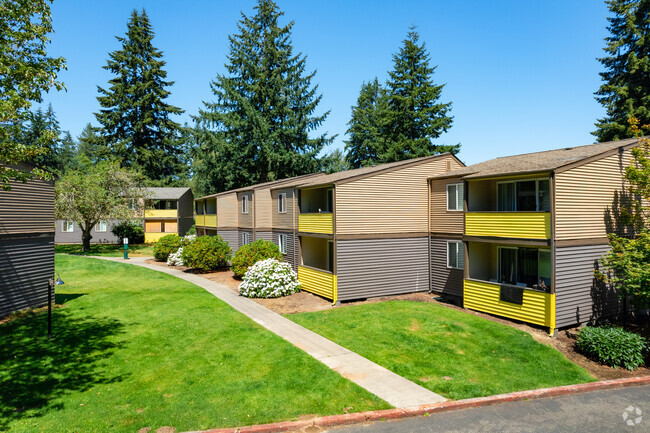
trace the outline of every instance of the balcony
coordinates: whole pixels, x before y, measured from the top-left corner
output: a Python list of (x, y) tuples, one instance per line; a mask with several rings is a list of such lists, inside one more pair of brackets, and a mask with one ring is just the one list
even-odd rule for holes
[(195, 225), (198, 226), (205, 226), (205, 215), (195, 215)]
[(510, 238), (539, 239), (550, 239), (551, 235), (551, 224), (549, 212), (468, 212), (465, 216), (465, 234), (469, 236), (484, 236)]
[[(470, 309), (547, 327), (553, 332), (555, 325), (555, 294), (520, 287), (470, 279), (464, 279), (463, 307)], [(515, 289), (523, 292), (521, 304), (509, 302), (502, 300), (501, 292), (502, 287)]]
[(299, 231), (309, 233), (329, 234), (333, 234), (333, 213), (301, 213), (299, 216)]
[(177, 209), (151, 209), (149, 210), (145, 210), (145, 218), (177, 218)]
[(215, 228), (217, 227), (217, 215), (215, 214), (209, 214), (204, 216), (204, 224), (206, 227)]
[(330, 300), (335, 304), (337, 297), (337, 286), (336, 275), (330, 272), (309, 267), (303, 266), (298, 266), (298, 278), (301, 284), (301, 290), (302, 290), (316, 294)]

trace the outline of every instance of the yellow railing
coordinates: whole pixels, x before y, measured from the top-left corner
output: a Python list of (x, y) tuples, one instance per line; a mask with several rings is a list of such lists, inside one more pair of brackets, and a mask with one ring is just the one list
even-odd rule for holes
[(195, 215), (195, 225), (198, 226), (204, 226), (205, 224), (205, 215)]
[(312, 233), (333, 234), (333, 213), (306, 213), (304, 214), (299, 214), (299, 231)]
[(523, 289), (523, 301), (521, 305), (511, 303), (500, 300), (500, 284), (465, 279), (464, 282), (463, 307), (471, 309), (547, 327), (549, 327), (551, 334), (555, 328), (555, 294)]
[(175, 232), (170, 232), (172, 233), (166, 232), (145, 232), (145, 243), (153, 243), (157, 242), (160, 238), (166, 235), (173, 234), (177, 233)]
[(215, 214), (213, 215), (205, 215), (205, 226), (207, 227), (211, 227), (216, 228), (217, 226), (217, 215)]
[(151, 210), (145, 210), (145, 218), (173, 218), (177, 217), (177, 210), (173, 209), (169, 209), (161, 210), (153, 209)]
[(331, 273), (301, 266), (298, 266), (298, 278), (301, 284), (301, 290), (302, 290), (316, 294), (330, 300), (335, 303), (337, 299), (337, 286), (336, 275)]
[(486, 236), (516, 238), (539, 239), (549, 239), (551, 236), (551, 230), (550, 213), (536, 212), (471, 212), (465, 214), (465, 234), (469, 236)]

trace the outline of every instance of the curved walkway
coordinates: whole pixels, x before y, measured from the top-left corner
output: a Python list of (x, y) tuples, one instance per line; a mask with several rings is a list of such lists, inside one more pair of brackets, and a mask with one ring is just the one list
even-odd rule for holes
[(144, 262), (150, 258), (142, 257), (132, 258), (127, 262), (117, 257), (91, 257), (139, 266), (172, 275), (190, 282), (206, 290), (252, 320), (296, 346), (341, 375), (397, 408), (406, 408), (442, 402), (447, 399), (414, 383), (329, 340), (289, 320), (257, 303), (247, 298), (239, 296), (232, 290), (225, 286), (208, 280), (200, 276), (175, 269), (151, 264)]

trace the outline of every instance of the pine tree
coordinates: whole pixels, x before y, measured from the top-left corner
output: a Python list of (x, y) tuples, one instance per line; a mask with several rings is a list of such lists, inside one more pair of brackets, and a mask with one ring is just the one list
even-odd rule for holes
[(60, 167), (58, 162), (60, 130), (59, 124), (51, 104), (50, 103), (46, 112), (43, 112), (42, 108), (38, 107), (30, 116), (30, 121), (24, 132), (22, 142), (26, 145), (31, 145), (37, 143), (41, 143), (46, 152), (35, 157), (32, 162), (37, 166), (50, 171), (60, 172)]
[(613, 16), (608, 18), (609, 24), (608, 28), (610, 35), (606, 38), (605, 57), (598, 59), (606, 70), (600, 74), (604, 82), (596, 93), (596, 99), (606, 108), (606, 115), (596, 123), (597, 129), (593, 134), (601, 142), (634, 137), (627, 119), (636, 118), (642, 125), (650, 125), (650, 0), (608, 0), (607, 3)]
[(104, 139), (101, 134), (101, 128), (94, 127), (88, 122), (77, 139), (78, 143), (78, 156), (87, 158), (91, 163), (95, 164), (101, 161), (110, 159), (111, 152), (109, 147), (105, 144)]
[(112, 154), (120, 158), (123, 166), (136, 168), (152, 180), (164, 181), (175, 177), (177, 170), (184, 168), (183, 151), (175, 146), (180, 125), (171, 120), (171, 116), (183, 113), (181, 109), (165, 102), (170, 93), (166, 88), (172, 85), (173, 81), (166, 81), (165, 62), (161, 51), (154, 47), (152, 43), (154, 32), (145, 11), (139, 13), (134, 10), (128, 23), (126, 37), (116, 37), (122, 43), (122, 49), (112, 52), (105, 68), (116, 76), (109, 81), (110, 86), (107, 90), (97, 87), (101, 95), (97, 98), (102, 108), (99, 113), (95, 114), (102, 128), (102, 133)]
[(200, 132), (195, 135), (201, 141), (197, 157), (204, 162), (212, 158), (226, 158), (223, 163), (237, 168), (231, 174), (218, 167), (202, 166), (214, 173), (206, 174), (215, 181), (209, 192), (313, 172), (319, 168), (318, 152), (333, 140), (324, 134), (311, 138), (310, 134), (322, 124), (329, 112), (319, 115), (314, 114), (321, 97), (311, 83), (316, 72), (306, 73), (306, 58), (300, 53), (294, 55), (291, 38), (292, 22), (280, 27), (278, 21), (283, 14), (272, 0), (259, 0), (252, 18), (243, 14), (238, 26), (239, 33), (229, 37), (229, 50), (226, 74), (217, 76), (210, 86), (217, 101), (206, 103), (196, 119)]
[(322, 160), (322, 171), (328, 174), (340, 172), (348, 170), (351, 168), (350, 164), (346, 158), (346, 155), (338, 148), (333, 151), (325, 156)]
[(363, 83), (356, 105), (352, 107), (352, 117), (348, 124), (349, 128), (346, 132), (350, 138), (345, 141), (346, 158), (352, 169), (376, 164), (381, 162), (381, 157), (385, 152), (387, 128), (387, 97), (385, 92), (376, 77), (372, 82)]
[(380, 156), (380, 162), (385, 163), (446, 152), (458, 152), (460, 145), (451, 146), (437, 145), (432, 142), (451, 127), (453, 118), (448, 115), (452, 104), (438, 102), (444, 85), (434, 85), (432, 76), (437, 66), (430, 67), (430, 58), (424, 43), (419, 44), (419, 35), (412, 26), (398, 53), (393, 55), (394, 70), (390, 71), (387, 83), (388, 105), (388, 120), (387, 144), (384, 154)]
[(77, 144), (72, 137), (69, 131), (61, 133), (62, 137), (59, 142), (57, 156), (57, 165), (59, 174), (63, 174), (71, 170), (79, 170), (81, 166), (78, 156), (78, 148)]

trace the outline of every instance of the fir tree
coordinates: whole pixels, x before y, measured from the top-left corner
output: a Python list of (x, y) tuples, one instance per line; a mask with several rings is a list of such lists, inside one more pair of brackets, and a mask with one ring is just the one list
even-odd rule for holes
[(352, 107), (352, 115), (347, 132), (350, 138), (345, 141), (346, 159), (352, 169), (377, 164), (382, 160), (381, 156), (385, 153), (387, 126), (387, 98), (384, 90), (376, 78), (372, 82), (363, 83), (356, 105)]
[(59, 135), (61, 133), (58, 120), (50, 103), (46, 112), (43, 112), (41, 107), (37, 108), (35, 112), (31, 113), (29, 123), (24, 132), (22, 142), (26, 145), (31, 145), (37, 143), (41, 143), (46, 152), (35, 157), (32, 162), (37, 166), (50, 171), (60, 172), (59, 160)]
[(394, 70), (390, 71), (387, 83), (388, 105), (388, 118), (387, 145), (379, 161), (383, 163), (396, 161), (447, 152), (458, 152), (460, 145), (451, 146), (439, 145), (432, 143), (451, 127), (453, 118), (448, 115), (452, 103), (440, 103), (439, 101), (444, 85), (434, 85), (432, 76), (437, 66), (430, 66), (430, 57), (423, 43), (419, 45), (419, 35), (412, 26), (398, 53), (393, 55)]
[[(239, 33), (229, 37), (229, 50), (226, 74), (217, 76), (210, 86), (217, 100), (205, 104), (196, 119), (198, 124), (196, 138), (201, 141), (197, 157), (201, 162), (216, 158), (224, 160), (212, 168), (199, 161), (194, 171), (206, 169), (213, 173), (203, 173), (215, 182), (206, 193), (313, 172), (319, 168), (318, 152), (333, 140), (324, 134), (311, 138), (310, 134), (322, 124), (328, 114), (314, 115), (321, 98), (311, 83), (316, 72), (306, 73), (306, 59), (301, 53), (294, 54), (291, 39), (292, 22), (282, 27), (278, 22), (283, 13), (272, 0), (259, 0), (252, 18), (243, 14), (238, 26)], [(223, 164), (237, 168), (232, 173), (222, 169)]]
[(340, 149), (336, 149), (325, 156), (322, 160), (322, 171), (328, 174), (335, 173), (348, 170), (351, 168), (350, 164), (346, 158), (346, 156)]
[(170, 93), (166, 88), (172, 85), (173, 81), (166, 81), (165, 62), (161, 51), (154, 47), (152, 43), (154, 32), (145, 11), (139, 13), (134, 10), (128, 23), (126, 37), (117, 37), (123, 49), (112, 52), (105, 68), (116, 76), (109, 81), (110, 86), (107, 90), (97, 87), (101, 95), (97, 98), (102, 108), (99, 113), (95, 114), (102, 128), (102, 133), (112, 154), (121, 159), (123, 166), (136, 168), (151, 180), (159, 180), (173, 179), (177, 171), (183, 167), (183, 150), (175, 147), (179, 124), (171, 120), (171, 116), (181, 114), (184, 110), (164, 102)]
[(110, 159), (110, 148), (106, 146), (103, 136), (101, 134), (101, 128), (94, 127), (88, 122), (77, 139), (78, 143), (78, 156), (87, 158), (91, 163), (95, 164), (101, 161)]
[(608, 0), (607, 3), (613, 16), (608, 18), (609, 24), (608, 28), (610, 35), (606, 38), (605, 57), (598, 59), (606, 70), (600, 74), (604, 82), (596, 93), (596, 99), (606, 108), (606, 115), (596, 123), (597, 129), (593, 134), (601, 142), (634, 137), (627, 119), (636, 118), (643, 125), (650, 125), (650, 0)]

